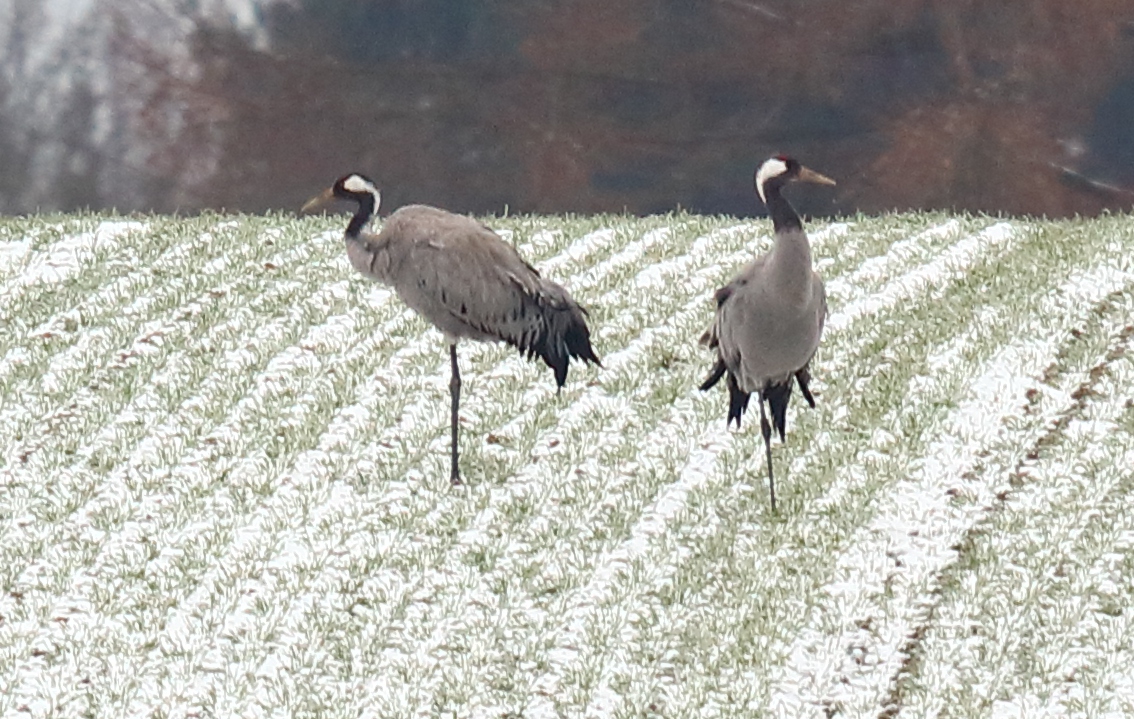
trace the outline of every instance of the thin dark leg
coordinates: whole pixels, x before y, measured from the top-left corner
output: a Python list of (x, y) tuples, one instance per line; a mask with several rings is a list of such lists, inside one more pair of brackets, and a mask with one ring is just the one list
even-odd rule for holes
[(772, 467), (771, 441), (772, 428), (766, 416), (765, 405), (762, 395), (758, 400), (761, 412), (761, 431), (764, 439), (766, 450), (766, 457), (768, 470), (771, 508), (774, 513), (776, 509), (776, 505), (773, 472)]
[(456, 485), (461, 483), (458, 465), (458, 419), (461, 382), (459, 372), (456, 348), (456, 343), (450, 345), (450, 352), (452, 376), (450, 384), (451, 398), (451, 484)]

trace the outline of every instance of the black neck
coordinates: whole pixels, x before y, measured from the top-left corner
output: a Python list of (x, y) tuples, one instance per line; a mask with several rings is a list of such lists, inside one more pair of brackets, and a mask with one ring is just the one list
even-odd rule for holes
[(774, 230), (778, 232), (782, 229), (802, 229), (802, 224), (799, 216), (789, 202), (781, 194), (782, 187), (785, 183), (782, 178), (770, 178), (764, 185), (763, 192), (766, 204), (773, 222)]
[(359, 207), (349, 223), (345, 234), (350, 237), (357, 238), (362, 229), (371, 219), (375, 210), (375, 199), (373, 195), (369, 193), (352, 193), (352, 198), (359, 202)]

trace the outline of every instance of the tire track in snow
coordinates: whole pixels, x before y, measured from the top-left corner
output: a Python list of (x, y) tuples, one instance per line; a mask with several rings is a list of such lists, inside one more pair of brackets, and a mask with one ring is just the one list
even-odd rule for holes
[[(620, 586), (632, 573), (626, 570), (632, 566), (653, 566), (666, 564), (656, 552), (666, 552), (668, 542), (664, 528), (683, 512), (686, 502), (711, 479), (718, 483), (729, 483), (732, 479), (721, 474), (717, 463), (722, 453), (730, 450), (732, 433), (726, 433), (723, 438), (715, 415), (711, 425), (703, 430), (696, 444), (702, 448), (695, 451), (684, 465), (679, 480), (660, 496), (653, 510), (647, 511), (630, 541), (609, 554), (610, 565), (595, 570), (597, 584), (591, 583), (595, 592), (591, 599), (580, 606), (582, 617), (589, 618), (601, 607), (616, 607), (613, 593), (625, 590)], [(537, 693), (549, 697), (559, 697), (564, 689), (562, 677), (577, 674), (586, 657), (575, 656), (571, 661), (549, 661), (558, 669), (537, 681)], [(887, 284), (886, 289), (898, 285), (912, 288), (907, 292), (888, 292), (889, 308), (900, 300), (910, 299), (919, 290), (928, 290), (930, 284), (922, 281), (902, 285), (902, 280), (908, 275), (922, 280), (924, 276), (923, 266), (908, 268), (903, 276)], [(564, 626), (575, 626), (575, 631), (564, 630), (564, 639), (556, 644), (565, 648), (590, 646), (584, 639), (586, 621), (573, 614)], [(602, 636), (619, 636), (625, 645), (626, 636), (616, 627), (588, 630)], [(527, 707), (544, 713), (557, 711), (551, 703), (537, 701), (537, 705)], [(615, 694), (600, 698), (600, 703), (612, 705)], [(978, 252), (966, 256), (974, 263), (982, 259)], [(558, 659), (568, 659), (575, 653), (568, 649)], [(958, 255), (952, 248), (944, 248), (942, 254)], [(759, 452), (759, 473), (763, 472), (763, 455)], [(963, 246), (972, 246), (971, 238), (962, 238)], [(621, 615), (624, 622), (633, 619), (633, 613)], [(687, 434), (690, 426), (684, 422), (678, 422)], [(602, 709), (590, 707), (602, 715)], [(808, 455), (813, 454), (813, 448), (809, 448)], [(1000, 233), (1004, 228), (993, 231)]]
[[(1120, 715), (1134, 709), (1129, 691), (1124, 695), (1119, 687), (1130, 686), (1128, 672), (1108, 669), (1131, 666), (1116, 657), (1134, 636), (1134, 623), (1128, 613), (1112, 609), (1127, 605), (1134, 591), (1124, 577), (1123, 566), (1134, 545), (1134, 516), (1128, 505), (1134, 462), (1130, 431), (1117, 424), (1130, 416), (1131, 405), (1123, 390), (1134, 382), (1134, 369), (1128, 356), (1132, 329), (1129, 325), (1115, 336), (1104, 336), (1109, 347), (1103, 360), (1089, 370), (1087, 382), (1070, 394), (1077, 405), (1053, 425), (1016, 471), (1019, 483), (999, 509), (989, 530), (976, 537), (965, 555), (969, 560), (933, 612), (932, 621), (915, 649), (914, 674), (907, 666), (889, 703), (899, 717), (924, 716), (950, 707), (971, 711), (994, 700), (993, 714), (1015, 716)], [(1039, 404), (1065, 399), (1049, 392), (1035, 397)], [(1098, 634), (1109, 634), (1111, 651), (1100, 650)], [(1029, 664), (1043, 674), (1023, 675), (1021, 664)], [(1131, 316), (1128, 300), (1113, 314)], [(1050, 689), (1040, 696), (1032, 689), (1037, 683)]]
[[(312, 604), (311, 601), (316, 591), (313, 587), (318, 587), (322, 590), (323, 584), (315, 584), (319, 581), (319, 577), (327, 578), (334, 576), (329, 572), (318, 575), (306, 585), (306, 589), (301, 590), (301, 593), (280, 593), (279, 597), (286, 602), (288, 597), (294, 598), (295, 604), (304, 604), (305, 607), (311, 608), (319, 605), (317, 604)], [(341, 506), (341, 498), (328, 498), (325, 508), (321, 505), (317, 506), (315, 512), (320, 516), (320, 522), (327, 522), (328, 519), (338, 517), (340, 512), (344, 517), (346, 509)], [(303, 621), (298, 619), (303, 613), (298, 611), (291, 611), (288, 618), (277, 619), (277, 624), (284, 627), (303, 626)], [(294, 467), (294, 471), (300, 476), (318, 471), (305, 465), (301, 467), (301, 463), (297, 458)], [(288, 562), (293, 557), (289, 551), (280, 550), (275, 557), (288, 557)], [(293, 568), (302, 568), (306, 566), (306, 562), (302, 560), (295, 560), (293, 563)], [(439, 366), (438, 374), (447, 371), (447, 366)], [(231, 627), (238, 627), (240, 622), (235, 620)], [(515, 362), (515, 358), (509, 358), (506, 362)], [(482, 356), (491, 358), (490, 353), (486, 353)], [(731, 435), (726, 433), (726, 438), (730, 439)], [(287, 560), (280, 565), (282, 566), (287, 565)], [(291, 405), (291, 407), (297, 407), (299, 406), (297, 401), (296, 405)], [(284, 685), (285, 691), (288, 686), (295, 686), (293, 685)], [(313, 686), (309, 684), (305, 685), (301, 684), (300, 686)], [(505, 363), (501, 363), (498, 367), (505, 365)], [(254, 709), (251, 704), (248, 709)], [(323, 434), (331, 433), (329, 430)], [(341, 464), (335, 464), (337, 468)], [(451, 628), (446, 630), (451, 632)], [(300, 412), (298, 408), (295, 411)], [(228, 628), (228, 622), (225, 627)]]
[[(1085, 320), (1090, 311), (1110, 293), (1129, 286), (1134, 274), (1104, 265), (1061, 287), (1045, 308), (1021, 328), (1020, 339), (1000, 349), (984, 373), (973, 384), (968, 396), (943, 425), (944, 435), (934, 443), (909, 478), (882, 497), (880, 510), (837, 560), (836, 578), (824, 590), (826, 601), (797, 638), (769, 703), (770, 710), (795, 716), (825, 716), (830, 710), (855, 716), (876, 714), (904, 659), (901, 651), (913, 630), (929, 613), (929, 596), (939, 572), (957, 557), (953, 547), (984, 515), (1002, 486), (1005, 461), (1011, 461), (1021, 433), (1008, 430), (1006, 424), (1021, 421), (1028, 391), (1047, 392), (1042, 373), (1056, 360), (1060, 339)], [(1032, 418), (1028, 437), (1043, 427), (1039, 418)], [(892, 598), (887, 587), (901, 587)], [(966, 503), (953, 502), (954, 496), (963, 497)]]
[[(783, 574), (784, 567), (799, 567), (806, 557), (788, 556), (796, 553), (789, 545), (776, 554), (788, 554), (768, 566), (770, 562), (763, 562), (761, 566), (753, 570), (753, 576), (759, 580), (759, 585), (745, 584), (745, 592), (751, 595), (758, 596), (783, 591), (783, 587), (792, 586), (793, 582), (792, 578)], [(727, 688), (727, 697), (723, 696), (719, 700), (728, 705), (737, 706), (740, 687), (748, 686), (747, 694), (751, 697), (760, 697), (758, 674), (752, 674), (745, 676), (723, 676), (719, 668), (708, 666), (693, 672), (700, 677), (702, 672), (714, 676), (720, 676), (721, 688)], [(962, 358), (958, 348), (966, 345), (962, 334), (958, 339), (938, 352), (938, 358), (930, 357), (928, 363), (935, 374), (955, 371), (945, 369), (949, 365), (957, 365)], [(645, 675), (640, 672), (629, 677), (623, 675), (618, 677), (621, 686), (640, 686), (657, 681), (652, 669), (647, 669)], [(807, 506), (807, 516), (799, 521), (813, 521), (809, 517), (814, 517), (815, 521), (824, 522), (830, 519), (826, 516), (835, 510), (825, 509), (810, 502)], [(988, 328), (981, 327), (990, 321), (985, 311), (981, 310), (975, 320), (975, 324), (970, 328), (970, 332), (975, 329), (979, 334), (986, 334)], [(919, 398), (916, 394), (910, 396), (905, 404), (947, 402), (950, 396), (946, 393), (935, 400), (929, 397)], [(620, 636), (620, 647), (631, 641), (635, 631), (628, 634), (624, 630), (620, 634), (617, 629), (598, 632), (603, 636)], [(753, 470), (763, 475), (763, 456), (761, 451), (755, 457), (757, 465)], [(688, 706), (700, 706), (707, 700), (703, 694), (688, 700), (694, 703)], [(653, 701), (657, 696), (637, 696), (637, 704)], [(758, 553), (766, 553), (767, 548), (757, 541), (752, 551)], [(919, 387), (922, 392), (931, 388), (925, 383), (917, 383), (911, 380), (911, 387)], [(814, 454), (810, 447), (804, 455), (796, 459), (797, 463), (806, 460)], [(642, 561), (644, 565), (649, 566), (661, 563), (661, 559), (655, 558)], [(749, 706), (749, 710), (756, 711), (764, 705), (761, 699)], [(698, 681), (685, 681), (681, 686), (684, 691), (691, 685), (696, 685)], [(659, 655), (665, 652), (664, 646), (655, 645), (653, 651)], [(654, 589), (647, 587), (642, 590), (641, 596), (649, 596)], [(759, 654), (765, 654), (770, 650), (755, 648), (751, 649)], [(662, 618), (657, 621), (670, 626), (671, 621)], [(743, 624), (745, 620), (743, 615), (736, 620), (738, 624)], [(629, 706), (635, 706), (634, 701), (622, 697), (622, 701), (630, 701)], [(701, 542), (710, 541), (708, 537), (698, 537)], [(740, 554), (747, 554), (738, 547), (734, 551)], [(798, 475), (794, 464), (791, 475)], [(783, 531), (777, 530), (777, 536), (784, 535)], [(777, 619), (776, 623), (784, 623), (784, 619)], [(738, 529), (738, 536), (746, 530)], [(612, 611), (609, 605), (605, 605), (608, 612)], [(762, 607), (759, 611), (765, 612), (767, 607)], [(1101, 248), (1096, 248), (1095, 253), (1099, 254)], [(666, 612), (659, 610), (664, 617)], [(647, 617), (651, 610), (646, 610)], [(641, 617), (640, 610), (637, 615)], [(883, 421), (880, 425), (887, 424)], [(595, 707), (590, 708), (597, 711)], [(852, 470), (848, 468), (848, 473)]]

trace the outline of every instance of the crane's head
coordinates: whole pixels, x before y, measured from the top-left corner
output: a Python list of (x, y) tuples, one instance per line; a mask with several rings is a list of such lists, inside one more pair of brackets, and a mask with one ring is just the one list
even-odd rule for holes
[(800, 181), (818, 184), (835, 185), (835, 181), (803, 166), (796, 160), (789, 156), (781, 154), (771, 157), (760, 166), (755, 174), (754, 183), (761, 200), (766, 203), (766, 188), (772, 186), (778, 187), (792, 181)]
[(361, 206), (372, 199), (373, 205), (370, 212), (375, 212), (380, 205), (381, 195), (374, 182), (364, 175), (357, 173), (353, 173), (339, 178), (334, 185), (318, 195), (312, 198), (302, 207), (301, 212), (309, 212), (321, 209), (334, 199), (354, 200)]

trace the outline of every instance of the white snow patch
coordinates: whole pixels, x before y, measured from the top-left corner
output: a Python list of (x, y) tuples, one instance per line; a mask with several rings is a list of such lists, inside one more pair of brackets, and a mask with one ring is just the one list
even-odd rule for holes
[[(1048, 300), (1048, 309), (1037, 312), (1039, 326), (1020, 328), (1020, 339), (997, 352), (981, 376), (971, 383), (968, 398), (945, 420), (942, 437), (930, 446), (923, 460), (912, 468), (909, 479), (886, 493), (877, 515), (838, 559), (834, 579), (824, 591), (827, 601), (816, 609), (812, 622), (799, 633), (768, 706), (790, 716), (822, 716), (832, 705), (850, 716), (873, 715), (904, 659), (902, 649), (914, 626), (928, 611), (926, 590), (937, 572), (955, 559), (954, 545), (982, 514), (1006, 476), (989, 472), (994, 460), (984, 457), (984, 470), (971, 474), (981, 451), (1003, 442), (1019, 443), (1019, 431), (1009, 432), (1006, 426), (1023, 416), (1028, 390), (1051, 391), (1039, 379), (1053, 359), (1065, 334), (1107, 294), (1129, 284), (1134, 276), (1105, 265), (1088, 273), (1077, 273)], [(959, 507), (953, 500), (955, 493), (971, 499)]]
[[(615, 239), (615, 231), (610, 228), (603, 228), (598, 230), (588, 233), (572, 243), (566, 250), (555, 257), (549, 259), (541, 264), (541, 272), (546, 273), (557, 271), (561, 266), (579, 263)], [(533, 245), (543, 238), (532, 237)]]
[(945, 222), (925, 230), (909, 238), (894, 243), (885, 254), (867, 259), (854, 271), (846, 275), (826, 281), (825, 285), (829, 298), (838, 298), (842, 303), (859, 298), (869, 293), (877, 282), (885, 279), (920, 253), (928, 242), (958, 232), (961, 226), (960, 220), (951, 219)]
[[(1003, 712), (1078, 714), (1070, 708), (1092, 706), (1091, 716), (1124, 716), (1134, 707), (1134, 692), (1130, 692), (1130, 652), (1119, 648), (1134, 625), (1127, 612), (1103, 613), (1099, 602), (1123, 603), (1131, 585), (1123, 578), (1134, 516), (1128, 509), (1121, 483), (1129, 480), (1129, 467), (1134, 466), (1134, 449), (1129, 446), (1130, 433), (1116, 422), (1128, 410), (1125, 390), (1134, 378), (1134, 364), (1120, 360), (1109, 362), (1080, 414), (1074, 415), (1063, 429), (1062, 436), (1037, 458), (1023, 461), (1020, 472), (1027, 480), (1010, 495), (997, 522), (979, 540), (978, 555), (994, 557), (959, 576), (965, 591), (947, 594), (919, 648), (918, 669), (899, 716), (921, 717), (951, 701), (978, 677), (982, 684), (1017, 696), (997, 703)], [(1014, 658), (1039, 655), (1024, 673)], [(1030, 692), (1035, 686), (1046, 687), (1045, 699)]]
[(833, 222), (833, 223), (809, 233), (808, 237), (809, 243), (813, 249), (824, 249), (828, 243), (844, 238), (849, 232), (853, 225), (846, 222)]
[[(732, 435), (714, 427), (705, 431), (697, 438), (677, 480), (663, 489), (653, 506), (644, 512), (632, 529), (630, 537), (598, 561), (587, 585), (574, 593), (559, 626), (546, 641), (553, 644), (546, 656), (547, 669), (533, 684), (534, 695), (526, 711), (534, 717), (557, 717), (557, 711), (552, 703), (539, 698), (560, 696), (566, 688), (568, 680), (593, 653), (612, 650), (612, 647), (594, 647), (587, 637), (602, 612), (606, 620), (617, 618), (602, 609), (612, 607), (614, 585), (631, 573), (635, 563), (643, 561), (655, 548), (656, 541), (667, 533), (669, 525), (684, 512), (689, 497), (709, 482), (718, 472), (717, 459), (732, 442)], [(655, 449), (681, 441), (690, 425), (690, 401), (685, 399), (680, 406), (675, 406), (673, 417), (651, 434), (646, 446)], [(590, 709), (602, 716), (615, 708), (617, 695), (600, 687)], [(661, 573), (674, 568), (657, 567)]]
[(0, 243), (0, 274), (5, 275), (13, 274), (20, 268), (24, 266), (31, 251), (31, 240), (19, 240)]
[[(70, 278), (79, 273), (83, 266), (94, 259), (96, 252), (102, 251), (107, 252), (112, 251), (118, 238), (132, 232), (143, 232), (146, 228), (145, 223), (124, 221), (104, 221), (93, 231), (70, 236), (53, 244), (43, 251), (34, 253), (21, 274), (16, 278), (21, 285), (27, 286), (58, 283)], [(0, 290), (0, 297), (8, 293)]]
[(1020, 230), (1009, 222), (999, 222), (954, 245), (933, 261), (912, 272), (905, 274), (884, 286), (882, 290), (844, 305), (840, 311), (830, 316), (826, 325), (826, 332), (840, 332), (853, 321), (891, 307), (928, 287), (942, 283), (945, 278), (962, 275), (986, 255), (1000, 249), (1019, 234)]

